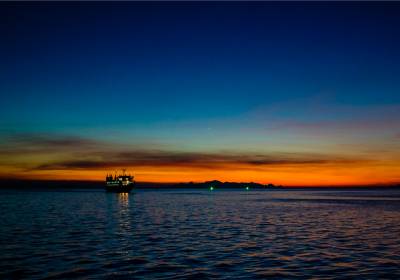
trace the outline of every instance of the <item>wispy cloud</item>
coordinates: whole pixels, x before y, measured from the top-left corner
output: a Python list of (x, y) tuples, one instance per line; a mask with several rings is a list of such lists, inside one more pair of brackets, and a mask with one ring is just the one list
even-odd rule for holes
[(329, 130), (363, 130), (372, 132), (385, 129), (400, 128), (400, 104), (350, 104), (340, 104), (332, 102), (329, 103), (306, 99), (302, 100), (290, 101), (261, 107), (251, 112), (252, 119), (269, 124), (268, 128), (291, 130), (302, 130), (310, 132), (321, 132)]
[(374, 154), (373, 158), (367, 153), (340, 153), (341, 149), (323, 152), (314, 152), (273, 149), (256, 152), (244, 149), (228, 150), (214, 149), (200, 150), (184, 148), (180, 149), (175, 146), (158, 145), (154, 143), (147, 145), (131, 143), (126, 143), (122, 145), (107, 141), (81, 137), (46, 134), (19, 134), (0, 138), (0, 177), (6, 178), (49, 179), (80, 179), (101, 180), (106, 172), (122, 168), (133, 169), (138, 180), (160, 182), (202, 181), (212, 179), (244, 181), (251, 180), (265, 183), (270, 182), (288, 185), (316, 185), (347, 184), (362, 184), (380, 182), (397, 182), (399, 168), (397, 157), (388, 158)]
[(45, 170), (74, 169), (100, 169), (115, 168), (123, 166), (160, 167), (172, 166), (177, 167), (186, 167), (206, 169), (221, 168), (228, 166), (232, 169), (235, 169), (235, 165), (241, 166), (245, 165), (254, 166), (293, 165), (343, 163), (350, 163), (359, 162), (359, 159), (346, 159), (336, 158), (320, 155), (320, 158), (311, 157), (303, 154), (295, 157), (286, 157), (278, 154), (270, 155), (227, 154), (215, 153), (188, 153), (172, 151), (140, 151), (139, 150), (121, 153), (103, 153), (100, 160), (71, 160), (46, 163), (38, 166), (34, 169)]
[(0, 143), (0, 152), (8, 154), (33, 153), (43, 153), (55, 151), (61, 151), (90, 149), (98, 147), (100, 143), (99, 141), (73, 136), (56, 135), (40, 134), (31, 134), (26, 133), (22, 134), (14, 134), (5, 136)]
[(255, 153), (225, 151), (207, 152), (188, 152), (184, 151), (137, 147), (133, 145), (121, 147), (111, 143), (69, 136), (65, 137), (46, 135), (39, 136), (35, 135), (16, 135), (7, 138), (1, 147), (0, 151), (7, 151), (11, 155), (22, 157), (29, 154), (44, 155), (57, 151), (63, 154), (55, 159), (40, 160), (29, 170), (66, 170), (89, 169), (111, 169), (126, 166), (133, 167), (137, 166), (144, 167), (186, 167), (202, 169), (225, 168), (235, 169), (235, 166), (249, 166), (247, 167), (290, 165), (315, 165), (335, 163), (352, 163), (362, 161), (362, 159), (311, 153), (289, 153), (285, 152)]

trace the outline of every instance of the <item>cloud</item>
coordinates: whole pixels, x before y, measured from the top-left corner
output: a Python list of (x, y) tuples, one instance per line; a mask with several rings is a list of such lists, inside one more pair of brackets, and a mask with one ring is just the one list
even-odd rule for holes
[(60, 151), (77, 150), (97, 148), (97, 147), (102, 144), (98, 141), (93, 140), (79, 137), (71, 136), (56, 135), (40, 134), (30, 134), (27, 133), (23, 134), (14, 134), (5, 136), (0, 143), (0, 151), (4, 154), (38, 153), (43, 153), (55, 151)]
[(97, 159), (90, 160), (71, 160), (48, 163), (36, 167), (36, 169), (44, 170), (59, 169), (100, 169), (115, 168), (124, 166), (157, 167), (186, 167), (203, 169), (222, 168), (230, 168), (235, 169), (235, 166), (247, 166), (251, 167), (285, 165), (309, 165), (339, 163), (353, 163), (359, 160), (320, 155), (318, 156), (306, 154), (293, 155), (289, 156), (282, 153), (266, 154), (261, 155), (257, 154), (238, 153), (234, 154), (225, 152), (207, 153), (191, 153), (176, 151), (170, 151), (152, 150), (150, 151), (136, 150), (124, 152), (96, 152)]
[(58, 148), (79, 147), (88, 147), (97, 146), (103, 142), (99, 142), (101, 141), (80, 137), (76, 136), (54, 135), (50, 135), (42, 134), (44, 135), (26, 134), (20, 135), (14, 135), (13, 139), (14, 139), (23, 143), (31, 144), (39, 146), (43, 146), (51, 148)]
[(333, 102), (315, 102), (315, 100), (301, 99), (299, 100), (291, 100), (282, 103), (269, 105), (257, 108), (250, 113), (252, 122), (264, 123), (263, 127), (269, 130), (280, 131), (278, 130), (289, 131), (295, 134), (300, 133), (307, 133), (324, 134), (327, 132), (364, 132), (374, 134), (386, 130), (400, 129), (400, 104), (341, 104)]
[(250, 152), (238, 149), (234, 150), (189, 150), (182, 148), (162, 145), (158, 146), (152, 143), (147, 146), (133, 143), (121, 145), (111, 142), (94, 139), (70, 136), (54, 135), (31, 135), (25, 134), (0, 139), (0, 177), (26, 178), (33, 179), (86, 179), (90, 180), (102, 178), (105, 172), (125, 168), (135, 171), (135, 176), (144, 181), (161, 182), (200, 181), (213, 179), (242, 181), (251, 180), (263, 182), (273, 182), (290, 185), (313, 184), (343, 184), (372, 182), (381, 181), (390, 182), (397, 178), (398, 166), (392, 159), (386, 160), (379, 156), (372, 157), (368, 154), (331, 152), (295, 152), (291, 146), (286, 151), (273, 149), (260, 152), (254, 152), (256, 147)]
[[(171, 167), (205, 169), (240, 169), (244, 168), (253, 169), (267, 166), (298, 165), (316, 165), (338, 163), (344, 164), (363, 161), (362, 160), (348, 157), (308, 153), (288, 153), (282, 152), (260, 153), (247, 153), (243, 151), (189, 152), (176, 150), (156, 149), (152, 145), (148, 148), (141, 146), (131, 145), (122, 147), (112, 143), (70, 136), (34, 135), (15, 135), (7, 138), (0, 147), (0, 151), (8, 151), (10, 156), (22, 157), (32, 154), (41, 158), (29, 167), (29, 171), (48, 170), (81, 170), (114, 169), (124, 167)], [(61, 155), (54, 157), (47, 157), (44, 155), (52, 155), (56, 151)]]
[(388, 120), (383, 119), (381, 120), (354, 120), (332, 121), (299, 121), (295, 120), (289, 121), (283, 121), (276, 124), (271, 128), (276, 129), (292, 129), (301, 131), (312, 132), (325, 132), (329, 130), (340, 131), (338, 130), (347, 131), (367, 131), (371, 132), (400, 127), (398, 120), (394, 119)]

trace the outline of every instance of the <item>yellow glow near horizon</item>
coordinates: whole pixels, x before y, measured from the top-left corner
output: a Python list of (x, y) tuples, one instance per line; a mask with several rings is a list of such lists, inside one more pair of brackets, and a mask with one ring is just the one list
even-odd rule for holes
[(342, 146), (325, 143), (324, 146), (313, 145), (307, 149), (301, 146), (292, 145), (279, 147), (270, 146), (238, 150), (224, 150), (220, 147), (206, 150), (194, 147), (187, 149), (177, 147), (168, 149), (153, 149), (132, 144), (120, 146), (107, 142), (68, 138), (68, 142), (62, 138), (37, 139), (27, 140), (14, 143), (10, 141), (4, 142), (0, 149), (3, 153), (0, 159), (0, 178), (32, 179), (37, 180), (82, 180), (103, 181), (107, 173), (124, 168), (133, 173), (136, 181), (161, 183), (200, 182), (215, 180), (234, 182), (253, 182), (289, 186), (339, 186), (350, 185), (395, 184), (400, 182), (400, 154), (397, 149), (397, 142), (379, 143), (374, 146), (372, 142), (368, 145)]
[[(373, 163), (355, 164), (302, 164), (301, 166), (295, 165), (271, 165), (254, 168), (245, 164), (239, 165), (223, 165), (212, 168), (200, 168), (176, 166), (138, 167), (127, 167), (135, 176), (135, 181), (150, 182), (168, 183), (181, 182), (199, 182), (211, 180), (246, 182), (252, 181), (266, 184), (269, 183), (291, 186), (358, 185), (381, 184), (388, 184), (395, 183), (400, 181), (400, 165), (395, 162), (382, 164)], [(107, 170), (95, 170), (91, 169), (85, 170), (41, 170), (25, 172), (13, 172), (6, 174), (3, 173), (1, 177), (14, 177), (24, 179), (59, 180), (87, 180), (100, 181), (104, 180)]]

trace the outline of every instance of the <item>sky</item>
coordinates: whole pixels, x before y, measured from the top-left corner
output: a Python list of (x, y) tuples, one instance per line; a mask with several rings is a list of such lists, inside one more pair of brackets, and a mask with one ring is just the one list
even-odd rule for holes
[(68, 180), (103, 180), (107, 173), (125, 167), (134, 174), (137, 181), (158, 182), (180, 182), (213, 180), (230, 181), (248, 181), (296, 186), (311, 186), (393, 184), (400, 182), (400, 3), (356, 2), (274, 2), (197, 2), (43, 3), (2, 3), (0, 9), (0, 178)]

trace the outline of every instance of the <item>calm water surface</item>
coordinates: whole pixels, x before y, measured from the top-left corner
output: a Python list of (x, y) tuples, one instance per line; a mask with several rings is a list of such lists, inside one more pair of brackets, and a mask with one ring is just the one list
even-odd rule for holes
[(85, 279), (114, 278), (173, 279), (227, 279), (290, 278), (294, 277), (326, 279), (355, 277), (362, 278), (400, 278), (400, 191), (315, 191), (231, 191), (179, 190), (147, 191), (137, 190), (128, 195), (106, 193), (100, 190), (51, 191), (11, 191), (1, 190), (0, 195), (0, 279), (81, 278)]

